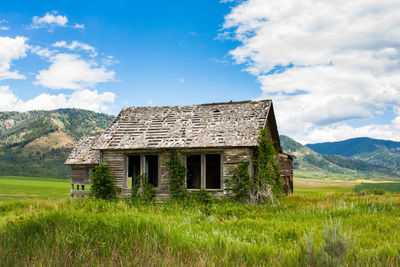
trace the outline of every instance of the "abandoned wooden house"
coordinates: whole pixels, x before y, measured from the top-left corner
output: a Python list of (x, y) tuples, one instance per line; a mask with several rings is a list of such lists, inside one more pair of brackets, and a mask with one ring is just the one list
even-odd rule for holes
[[(271, 99), (260, 101), (250, 101), (208, 104), (185, 106), (141, 107), (124, 108), (114, 120), (105, 132), (98, 137), (85, 137), (79, 141), (64, 164), (71, 165), (71, 173), (72, 195), (87, 194), (88, 190), (75, 190), (73, 185), (82, 186), (90, 184), (88, 177), (91, 168), (100, 162), (107, 162), (115, 177), (115, 184), (122, 188), (123, 194), (130, 194), (138, 175), (144, 174), (150, 183), (155, 186), (157, 198), (161, 199), (169, 197), (169, 181), (167, 176), (168, 172), (163, 163), (169, 159), (170, 154), (169, 150), (173, 149), (178, 152), (187, 170), (186, 186), (189, 191), (194, 190), (205, 189), (215, 196), (223, 196), (229, 191), (225, 182), (231, 175), (233, 170), (242, 162), (249, 162), (251, 167), (253, 155), (259, 141), (260, 127), (267, 127), (269, 137), (273, 142), (275, 148), (278, 153), (277, 160), (286, 194), (293, 193), (293, 156), (283, 153), (280, 143), (273, 107)], [(249, 172), (253, 173), (253, 168), (249, 167)]]

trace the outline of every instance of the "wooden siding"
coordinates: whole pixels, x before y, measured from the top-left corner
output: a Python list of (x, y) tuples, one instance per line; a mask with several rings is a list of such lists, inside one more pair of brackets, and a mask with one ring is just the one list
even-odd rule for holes
[(293, 193), (293, 159), (292, 157), (285, 154), (280, 153), (277, 158), (277, 162), (280, 172), (283, 184), (284, 184), (284, 189), (286, 194), (290, 194)]
[(165, 165), (164, 162), (168, 161), (170, 158), (170, 154), (165, 152), (159, 154), (159, 158), (160, 162), (159, 167), (159, 173), (160, 177), (159, 178), (159, 184), (158, 188), (156, 192), (158, 194), (170, 194), (170, 185), (168, 177), (168, 170)]
[[(157, 198), (164, 199), (168, 199), (170, 196), (170, 188), (168, 176), (168, 171), (164, 163), (164, 162), (169, 160), (170, 155), (169, 152), (161, 151), (141, 151), (135, 150), (129, 151), (102, 151), (102, 161), (108, 163), (115, 177), (115, 181), (116, 185), (124, 189), (124, 194), (130, 194), (131, 190), (127, 186), (126, 180), (127, 178), (127, 155), (138, 154), (155, 154), (159, 155), (159, 185), (156, 189)], [(188, 149), (178, 150), (181, 156), (181, 161), (185, 163), (185, 155), (192, 153), (221, 153), (221, 181), (222, 185), (221, 189), (209, 189), (210, 195), (216, 197), (223, 197), (229, 190), (226, 185), (225, 181), (230, 178), (234, 169), (242, 162), (247, 162), (252, 163), (252, 148), (228, 148), (226, 149)], [(248, 171), (252, 171), (250, 167)]]
[(71, 184), (89, 184), (89, 177), (87, 177), (87, 173), (86, 166), (73, 166), (75, 165), (71, 166)]
[(118, 151), (103, 151), (102, 154), (102, 161), (108, 164), (111, 170), (114, 175), (116, 185), (121, 188), (124, 188), (124, 186), (126, 178), (126, 156), (122, 153)]
[[(167, 199), (170, 197), (170, 188), (167, 169), (164, 162), (169, 160), (169, 152), (152, 150), (154, 151), (103, 151), (102, 153), (103, 161), (108, 163), (112, 172), (114, 173), (116, 185), (124, 189), (124, 193), (130, 194), (131, 190), (127, 186), (126, 180), (127, 178), (127, 155), (136, 154), (155, 154), (159, 155), (159, 185), (156, 189), (156, 194), (158, 198)], [(182, 162), (185, 162), (185, 155), (192, 153), (215, 153), (217, 152), (221, 154), (221, 177), (222, 189), (216, 189), (208, 190), (212, 196), (219, 197), (223, 196), (230, 192), (228, 186), (227, 188), (226, 180), (232, 176), (232, 172), (243, 162), (249, 162), (249, 172), (253, 175), (252, 161), (253, 151), (254, 148), (227, 148), (223, 149), (189, 149), (177, 150), (181, 155)], [(280, 153), (277, 158), (277, 163), (280, 170), (286, 193), (289, 194), (293, 193), (293, 158), (285, 154)]]
[(226, 183), (226, 180), (230, 178), (232, 175), (234, 170), (243, 162), (249, 162), (249, 172), (251, 172), (252, 171), (250, 167), (252, 164), (252, 150), (248, 148), (233, 148), (229, 149), (225, 149), (223, 152), (222, 165), (223, 163), (223, 183), (224, 195), (228, 193), (229, 193), (229, 189)]

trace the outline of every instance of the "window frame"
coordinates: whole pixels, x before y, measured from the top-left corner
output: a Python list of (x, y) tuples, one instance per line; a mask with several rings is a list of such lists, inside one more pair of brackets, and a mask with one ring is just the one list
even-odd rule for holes
[[(221, 151), (213, 151), (203, 152), (194, 151), (192, 152), (184, 153), (185, 158), (184, 161), (184, 165), (186, 170), (187, 168), (187, 157), (191, 155), (200, 155), (201, 168), (201, 182), (200, 189), (191, 189), (187, 188), (187, 174), (185, 174), (185, 179), (184, 183), (186, 190), (191, 191), (199, 191), (203, 189), (207, 191), (214, 192), (219, 192), (224, 190), (223, 187), (224, 183), (223, 174), (223, 152)], [(220, 186), (219, 188), (209, 189), (206, 188), (206, 155), (219, 155), (220, 157)]]
[(158, 186), (154, 188), (157, 189), (159, 188), (161, 184), (161, 160), (160, 162), (161, 155), (158, 153), (152, 153), (150, 152), (146, 153), (142, 153), (138, 152), (140, 153), (129, 153), (125, 155), (125, 167), (126, 165), (124, 184), (124, 189), (133, 189), (128, 187), (129, 163), (129, 157), (132, 156), (140, 156), (140, 175), (145, 174), (145, 156), (157, 156), (157, 169), (158, 167), (157, 182)]

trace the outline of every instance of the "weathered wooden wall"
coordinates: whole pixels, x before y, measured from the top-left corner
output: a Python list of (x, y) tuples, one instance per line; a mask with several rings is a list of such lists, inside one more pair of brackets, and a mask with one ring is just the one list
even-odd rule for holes
[(168, 176), (168, 170), (165, 165), (164, 162), (169, 161), (170, 157), (170, 154), (165, 152), (159, 154), (159, 158), (160, 162), (159, 167), (159, 181), (158, 194), (169, 194), (170, 192), (170, 186)]
[(126, 180), (126, 156), (120, 151), (102, 151), (102, 161), (108, 164), (115, 178), (115, 183), (118, 187), (123, 188)]
[[(251, 167), (252, 159), (252, 150), (249, 148), (229, 148), (227, 149), (197, 149), (189, 150), (191, 149), (178, 150), (181, 154), (181, 159), (184, 163), (186, 153), (215, 153), (217, 152), (221, 154), (222, 171), (221, 175), (222, 189), (217, 189), (209, 190), (212, 196), (219, 197), (225, 195), (229, 190), (226, 185), (225, 181), (232, 175), (232, 171), (242, 162), (249, 162)], [(138, 151), (110, 151), (102, 151), (102, 161), (108, 163), (115, 177), (115, 184), (120, 187), (123, 188), (125, 193), (130, 193), (130, 189), (127, 186), (126, 180), (127, 178), (127, 155), (133, 153), (138, 153)], [(160, 151), (156, 152), (153, 151), (152, 154), (158, 154), (160, 163), (159, 166), (159, 185), (156, 189), (156, 194), (164, 198), (168, 198), (170, 193), (170, 188), (168, 176), (168, 171), (164, 164), (164, 162), (168, 161), (170, 156), (169, 152), (164, 152)], [(141, 153), (149, 153), (149, 151), (141, 151)], [(249, 171), (252, 172), (252, 168), (249, 167)]]
[(223, 165), (223, 179), (224, 183), (223, 184), (224, 194), (230, 193), (226, 183), (224, 182), (231, 177), (233, 173), (234, 170), (243, 162), (249, 162), (249, 172), (252, 173), (252, 170), (253, 171), (251, 167), (252, 163), (252, 150), (248, 148), (232, 148), (230, 149), (225, 149), (223, 155), (222, 159)]
[(280, 153), (277, 158), (277, 164), (280, 171), (281, 176), (283, 184), (284, 184), (284, 189), (286, 194), (290, 194), (293, 193), (293, 158), (290, 156), (286, 154)]
[(89, 180), (88, 173), (88, 168), (92, 168), (96, 165), (71, 165), (71, 189), (70, 193), (72, 197), (76, 195), (81, 196), (89, 195), (90, 191), (89, 190), (85, 190), (85, 186), (91, 184)]
[[(249, 162), (249, 172), (253, 174), (252, 162), (253, 150), (250, 148), (228, 148), (224, 149), (219, 149), (218, 152), (221, 153), (222, 173), (221, 179), (222, 181), (222, 190), (209, 190), (213, 196), (223, 196), (230, 192), (225, 181), (231, 177), (233, 170), (243, 162)], [(102, 157), (103, 161), (108, 163), (112, 172), (114, 173), (116, 185), (124, 189), (124, 192), (130, 193), (130, 189), (127, 186), (126, 180), (127, 178), (127, 154), (132, 153), (132, 151), (102, 151)], [(293, 158), (286, 154), (280, 153), (277, 158), (277, 163), (279, 167), (286, 194), (290, 194), (293, 193)], [(170, 189), (168, 177), (168, 171), (162, 162), (169, 160), (169, 152), (154, 152), (151, 154), (158, 154), (160, 163), (159, 166), (159, 185), (156, 189), (156, 194), (168, 198)], [(185, 159), (185, 153), (192, 153), (196, 152), (203, 153), (214, 153), (218, 151), (211, 149), (192, 150), (186, 149), (184, 150), (180, 150), (182, 163)], [(72, 179), (77, 179), (86, 173), (84, 169), (75, 168), (77, 169), (70, 176), (75, 178)]]
[(89, 179), (86, 176), (87, 173), (86, 166), (76, 165), (72, 165), (71, 168), (71, 184), (87, 184), (89, 183)]

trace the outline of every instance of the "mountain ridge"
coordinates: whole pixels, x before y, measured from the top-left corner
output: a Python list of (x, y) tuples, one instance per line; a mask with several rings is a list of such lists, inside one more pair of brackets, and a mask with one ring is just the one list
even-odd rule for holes
[(12, 175), (65, 178), (69, 176), (69, 167), (64, 165), (64, 161), (75, 144), (82, 136), (97, 135), (103, 132), (108, 126), (114, 118), (114, 116), (81, 109), (59, 109), (48, 111), (8, 112), (0, 112), (0, 175)]
[(400, 142), (388, 140), (375, 139), (366, 137), (362, 137), (360, 138), (354, 138), (336, 142), (328, 142), (312, 144), (308, 144), (305, 146), (318, 153), (323, 154), (330, 154), (342, 156), (360, 160), (379, 166), (392, 168), (400, 173)]
[(300, 173), (298, 172), (308, 173), (313, 176), (318, 177), (341, 177), (346, 179), (361, 178), (400, 178), (400, 172), (392, 166), (385, 166), (371, 162), (356, 158), (345, 157), (340, 155), (328, 154), (321, 154), (315, 151), (310, 148), (299, 143), (289, 137), (282, 135), (280, 137), (283, 150), (295, 156), (295, 162), (294, 164), (295, 172)]
[(332, 142), (324, 142), (320, 143), (306, 144), (305, 146), (321, 154), (334, 154), (343, 156), (350, 157), (354, 155), (368, 152), (372, 152), (380, 148), (386, 148), (390, 150), (396, 150), (400, 152), (400, 142), (388, 140), (379, 139), (375, 139), (367, 137), (359, 137), (357, 138), (353, 138), (340, 141)]

